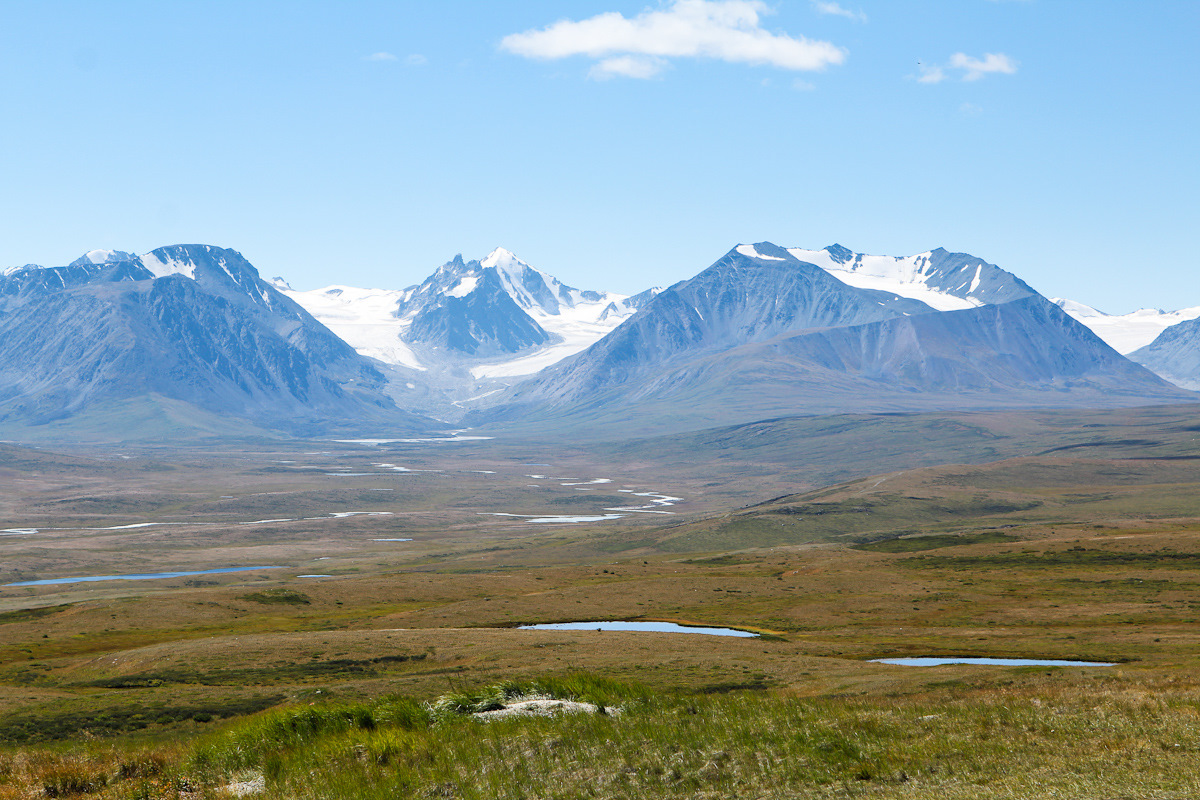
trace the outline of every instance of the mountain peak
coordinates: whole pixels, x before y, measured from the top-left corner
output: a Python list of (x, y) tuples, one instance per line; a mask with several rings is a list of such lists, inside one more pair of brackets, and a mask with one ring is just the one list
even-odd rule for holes
[(68, 265), (73, 267), (104, 264), (133, 260), (136, 256), (131, 253), (121, 251), (102, 249), (95, 249), (88, 252)]
[(854, 252), (838, 243), (835, 243), (823, 249), (827, 252), (834, 262), (843, 264), (853, 259), (855, 255)]
[(517, 271), (528, 266), (511, 252), (502, 247), (497, 247), (480, 262), (484, 268), (494, 267), (504, 272), (508, 272)]
[(783, 251), (771, 242), (760, 242), (755, 244), (739, 244), (734, 248), (734, 252), (746, 257), (760, 260), (773, 261), (782, 261), (787, 260), (786, 255), (780, 256), (775, 253)]

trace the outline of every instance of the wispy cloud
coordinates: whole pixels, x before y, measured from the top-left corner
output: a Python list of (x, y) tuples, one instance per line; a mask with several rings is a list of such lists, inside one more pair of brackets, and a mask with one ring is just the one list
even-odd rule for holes
[(617, 12), (607, 12), (579, 21), (561, 20), (543, 28), (505, 36), (500, 45), (503, 50), (529, 58), (553, 60), (582, 55), (598, 60), (589, 73), (592, 78), (626, 77), (647, 79), (662, 73), (671, 58), (686, 57), (768, 66), (797, 71), (813, 71), (844, 62), (846, 52), (832, 43), (770, 32), (761, 26), (760, 16), (771, 11), (761, 0), (672, 0), (663, 10), (645, 11), (630, 19)]
[(393, 62), (398, 60), (398, 57), (393, 54), (386, 52), (377, 52), (364, 57), (364, 60), (375, 62)]
[(921, 83), (934, 84), (939, 83), (950, 77), (949, 70), (959, 70), (958, 77), (963, 81), (976, 81), (989, 74), (1016, 74), (1019, 63), (1003, 53), (986, 53), (982, 59), (969, 56), (960, 52), (952, 55), (947, 65), (929, 65), (918, 63), (919, 74), (916, 79)]
[(921, 83), (934, 84), (942, 82), (946, 77), (945, 71), (941, 66), (918, 63), (919, 74), (916, 80)]
[(625, 55), (603, 59), (594, 65), (589, 72), (589, 77), (599, 80), (604, 80), (618, 76), (641, 79), (647, 79), (657, 76), (668, 64), (667, 60), (661, 58), (646, 56)]
[(825, 0), (813, 0), (812, 5), (817, 12), (822, 14), (840, 16), (858, 22), (867, 22), (867, 18), (866, 14), (860, 11), (853, 11), (842, 6), (838, 2), (834, 2)]
[(1017, 72), (1017, 63), (1006, 55), (989, 53), (982, 59), (970, 57), (960, 52), (951, 56), (950, 67), (965, 70), (962, 80), (967, 81), (977, 80), (990, 73), (1013, 74)]
[(405, 64), (412, 66), (421, 66), (427, 64), (428, 60), (424, 55), (416, 53), (408, 55), (405, 59)]

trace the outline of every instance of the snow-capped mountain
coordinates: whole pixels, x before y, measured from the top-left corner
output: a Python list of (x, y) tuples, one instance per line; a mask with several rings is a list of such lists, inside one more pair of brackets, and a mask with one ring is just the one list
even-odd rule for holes
[(460, 255), (440, 267), (420, 284), (400, 290), (358, 288), (338, 285), (311, 291), (282, 290), (362, 354), (395, 365), (421, 371), (436, 370), (450, 362), (468, 369), (474, 380), (529, 375), (593, 344), (631, 315), (658, 290), (651, 290), (632, 297), (612, 293), (575, 289), (526, 263), (501, 247), (483, 259), (466, 261)]
[(332, 420), (364, 420), (428, 426), (398, 410), (384, 391), (384, 375), (295, 303), (259, 277), (257, 271), (238, 252), (205, 245), (179, 245), (160, 248), (138, 257), (117, 251), (93, 251), (65, 267), (47, 268), (31, 266), (6, 271), (0, 279), (0, 420), (37, 424), (113, 407), (113, 403), (179, 401), (210, 414), (238, 417), (295, 429), (329, 425)]
[(1150, 344), (1169, 327), (1190, 320), (1200, 318), (1200, 306), (1173, 311), (1165, 311), (1158, 309), (1141, 309), (1122, 315), (1110, 315), (1084, 304), (1062, 298), (1051, 298), (1053, 302), (1075, 319), (1088, 327), (1120, 353), (1127, 355)]
[(90, 251), (74, 261), (69, 266), (74, 267), (101, 264), (118, 263), (124, 261), (134, 261), (137, 257), (135, 254), (123, 251), (98, 249)]
[[(238, 252), (204, 245), (176, 245), (138, 256), (123, 251), (93, 250), (64, 267), (27, 266), (0, 271), (0, 427), (39, 425), (66, 418), (127, 419), (135, 405), (143, 419), (206, 417), (216, 431), (232, 416), (270, 427), (314, 431), (340, 423), (426, 431), (436, 424), (411, 412), (473, 422), (502, 420), (603, 429), (636, 420), (641, 432), (702, 427), (788, 414), (1046, 406), (1093, 406), (1195, 401), (1196, 395), (1176, 388), (1119, 354), (1070, 314), (1094, 320), (1108, 316), (1066, 301), (1051, 303), (1009, 272), (975, 257), (940, 249), (901, 258), (857, 254), (839, 245), (810, 250), (744, 243), (689, 280), (629, 297), (573, 288), (499, 248), (481, 260), (451, 259), (419, 284), (400, 290), (338, 286), (298, 293), (280, 277), (266, 282)], [(1133, 357), (1182, 385), (1200, 385), (1200, 307), (1195, 321), (1171, 327)], [(1136, 315), (1160, 325), (1168, 315)]]
[[(908, 259), (857, 258), (845, 248), (795, 252), (767, 243), (738, 246), (696, 277), (666, 289), (597, 344), (498, 396), (496, 409), (477, 413), (477, 420), (549, 420), (600, 427), (637, 421), (639, 431), (695, 428), (790, 414), (954, 408), (1103, 405), (1185, 401), (1195, 399), (1119, 355), (1095, 335), (1009, 273), (973, 257), (939, 250)], [(853, 285), (854, 275), (872, 278), (867, 286)], [(861, 265), (851, 272), (831, 265)]]

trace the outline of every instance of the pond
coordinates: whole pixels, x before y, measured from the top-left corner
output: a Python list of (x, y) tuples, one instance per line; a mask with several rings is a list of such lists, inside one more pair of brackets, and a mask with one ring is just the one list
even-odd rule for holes
[(921, 666), (925, 667), (957, 664), (976, 665), (1024, 666), (1050, 666), (1061, 667), (1074, 666), (1089, 667), (1114, 666), (1116, 662), (1104, 662), (1068, 660), (978, 657), (904, 657), (896, 658), (872, 659), (873, 663), (910, 666)]
[(83, 576), (15, 582), (3, 585), (13, 587), (69, 584), (83, 582), (94, 582), (124, 580), (149, 580), (173, 578), (212, 574), (221, 574), (272, 569), (286, 568), (281, 566), (249, 566), (190, 571), (110, 575)]
[(551, 623), (519, 626), (521, 630), (568, 630), (661, 632), (756, 638), (758, 634), (746, 631), (725, 628), (682, 625), (666, 622), (597, 621), (584, 622)]

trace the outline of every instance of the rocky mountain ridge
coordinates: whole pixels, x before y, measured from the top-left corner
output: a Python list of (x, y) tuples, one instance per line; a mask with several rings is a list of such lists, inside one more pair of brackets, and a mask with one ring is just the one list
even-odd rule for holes
[(204, 245), (175, 245), (130, 258), (128, 253), (95, 251), (63, 268), (27, 266), (0, 275), (0, 423), (43, 425), (139, 398), (156, 398), (189, 404), (208, 414), (243, 419), (295, 431), (335, 428), (351, 419), (412, 430), (433, 425), (397, 408), (384, 390), (386, 381), (381, 371), (271, 285), (236, 251)]

